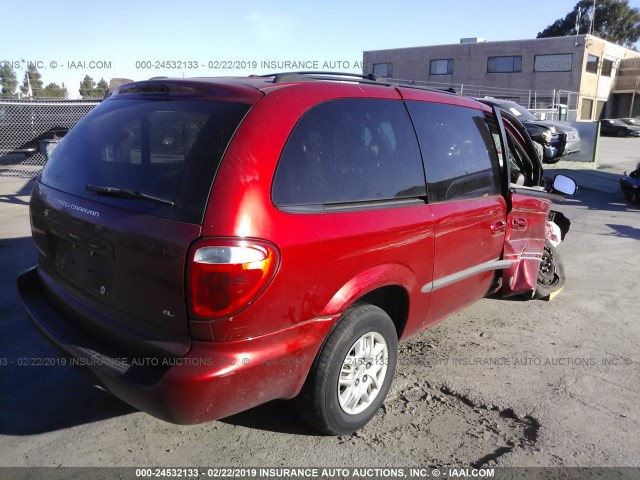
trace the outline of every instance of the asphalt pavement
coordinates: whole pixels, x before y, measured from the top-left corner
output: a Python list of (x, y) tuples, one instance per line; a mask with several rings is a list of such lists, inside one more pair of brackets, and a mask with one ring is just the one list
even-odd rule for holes
[(615, 194), (620, 192), (619, 178), (623, 173), (634, 171), (640, 160), (640, 138), (634, 138), (600, 137), (598, 151), (597, 162), (592, 163), (573, 161), (571, 155), (555, 164), (543, 166), (547, 175), (558, 174), (564, 174), (572, 177), (578, 184), (580, 188), (603, 193)]

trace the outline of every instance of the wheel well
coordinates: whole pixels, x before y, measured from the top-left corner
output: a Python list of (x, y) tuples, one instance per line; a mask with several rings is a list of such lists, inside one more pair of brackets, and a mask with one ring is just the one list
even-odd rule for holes
[(395, 326), (398, 338), (401, 337), (407, 322), (409, 303), (408, 294), (405, 289), (399, 286), (389, 285), (372, 291), (359, 298), (358, 301), (368, 303), (377, 306), (386, 312), (392, 320)]

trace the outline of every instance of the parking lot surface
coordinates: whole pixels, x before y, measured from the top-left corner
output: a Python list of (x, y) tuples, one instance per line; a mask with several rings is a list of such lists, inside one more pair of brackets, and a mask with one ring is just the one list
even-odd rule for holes
[[(22, 312), (15, 286), (15, 276), (35, 262), (28, 217), (29, 182), (0, 178), (0, 361), (0, 465), (5, 466), (476, 466), (640, 466), (640, 322), (636, 321), (640, 284), (638, 276), (638, 248), (640, 237), (640, 208), (627, 204), (618, 188), (598, 188), (599, 180), (590, 179), (591, 186), (555, 206), (572, 220), (572, 228), (560, 249), (568, 279), (560, 295), (550, 302), (486, 299), (402, 344), (396, 378), (386, 402), (372, 422), (356, 434), (340, 437), (319, 436), (300, 421), (289, 401), (277, 401), (222, 420), (194, 426), (171, 425), (137, 411), (100, 390), (76, 370), (56, 364), (58, 357)], [(605, 139), (600, 146), (600, 181), (609, 185), (639, 162), (640, 139)]]

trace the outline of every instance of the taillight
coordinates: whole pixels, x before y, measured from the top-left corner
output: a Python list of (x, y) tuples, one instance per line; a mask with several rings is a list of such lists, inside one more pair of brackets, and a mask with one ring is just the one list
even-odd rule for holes
[(272, 280), (278, 266), (279, 256), (276, 247), (264, 241), (248, 240), (209, 239), (198, 242), (192, 249), (189, 270), (189, 282), (190, 308), (192, 316), (203, 319), (224, 317), (238, 312), (256, 300)]

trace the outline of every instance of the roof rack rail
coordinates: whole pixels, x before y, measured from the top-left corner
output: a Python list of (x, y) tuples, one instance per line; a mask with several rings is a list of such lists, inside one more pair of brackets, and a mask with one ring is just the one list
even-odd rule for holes
[(286, 72), (261, 75), (251, 75), (251, 77), (264, 78), (273, 78), (273, 84), (292, 82), (328, 80), (369, 84), (373, 84), (381, 86), (402, 87), (448, 94), (453, 95), (458, 95), (456, 91), (452, 88), (438, 88), (416, 85), (411, 81), (406, 81), (382, 78), (374, 74), (367, 74), (365, 75), (354, 73), (323, 71), (299, 71), (297, 72)]
[(295, 72), (286, 72), (264, 75), (260, 75), (260, 77), (264, 78), (274, 77), (273, 84), (297, 81), (304, 81), (321, 80), (334, 79), (344, 81), (357, 81), (378, 82), (380, 78), (379, 76), (372, 74), (362, 75), (362, 74), (343, 72), (317, 71), (299, 71)]

